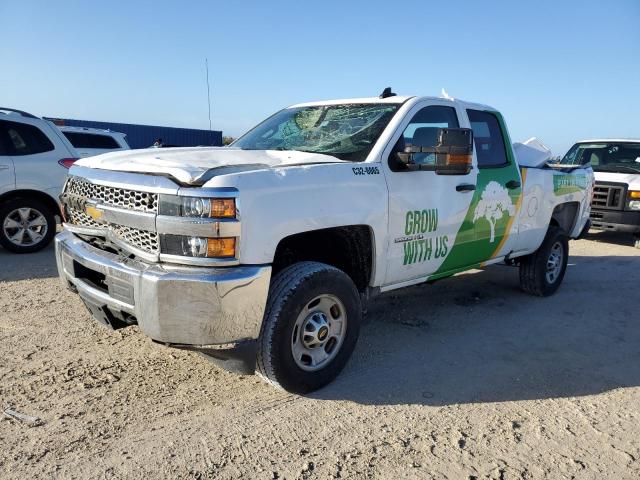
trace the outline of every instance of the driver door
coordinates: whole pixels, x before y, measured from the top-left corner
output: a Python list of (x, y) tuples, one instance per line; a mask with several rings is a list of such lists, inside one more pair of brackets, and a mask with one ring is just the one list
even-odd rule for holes
[[(395, 154), (419, 136), (422, 144), (432, 141), (435, 147), (437, 129), (467, 127), (458, 120), (466, 118), (463, 113), (448, 100), (433, 100), (418, 104), (411, 110), (384, 155), (383, 159), (388, 161), (387, 181), (389, 192), (388, 258), (385, 285), (412, 283), (421, 279), (425, 280), (430, 276), (440, 271), (454, 246), (470, 244), (474, 241), (474, 228), (463, 228), (472, 199), (476, 183), (477, 167), (463, 175), (442, 175), (433, 171), (409, 170), (398, 161)], [(434, 164), (435, 158), (433, 154), (421, 153), (414, 156), (414, 163)], [(447, 270), (466, 265), (448, 261), (446, 266)]]

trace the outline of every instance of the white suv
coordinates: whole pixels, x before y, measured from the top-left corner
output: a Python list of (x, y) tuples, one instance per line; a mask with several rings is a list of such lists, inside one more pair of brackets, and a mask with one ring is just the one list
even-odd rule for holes
[(109, 130), (83, 127), (61, 126), (59, 128), (65, 136), (76, 149), (81, 158), (87, 157), (118, 150), (128, 150), (130, 148), (126, 140), (126, 134)]
[(61, 216), (57, 198), (63, 187), (68, 169), (78, 157), (78, 153), (67, 139), (54, 124), (23, 111), (0, 107), (0, 245), (9, 250), (18, 253), (28, 253), (42, 249), (49, 243), (55, 234), (56, 226), (55, 216)]

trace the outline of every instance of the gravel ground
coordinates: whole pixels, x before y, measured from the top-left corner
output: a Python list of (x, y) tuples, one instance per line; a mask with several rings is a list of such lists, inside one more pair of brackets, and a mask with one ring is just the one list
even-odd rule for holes
[(373, 305), (354, 355), (342, 375), (329, 387), (306, 397), (291, 395), (266, 385), (254, 376), (238, 376), (224, 371), (197, 354), (168, 349), (152, 343), (135, 328), (111, 332), (93, 322), (76, 296), (63, 289), (57, 279), (52, 247), (36, 254), (19, 256), (0, 251), (0, 405), (42, 418), (42, 425), (34, 426), (11, 419), (0, 420), (0, 478), (242, 478), (271, 479), (275, 478), (558, 479), (640, 479), (640, 329), (638, 323), (640, 252), (631, 246), (629, 238), (602, 233), (571, 244), (572, 257), (563, 286), (554, 297), (539, 299), (519, 292), (517, 268), (499, 266), (381, 296)]

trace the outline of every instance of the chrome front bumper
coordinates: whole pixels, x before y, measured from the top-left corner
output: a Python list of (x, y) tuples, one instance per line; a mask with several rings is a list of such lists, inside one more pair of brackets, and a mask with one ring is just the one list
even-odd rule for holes
[(271, 274), (271, 266), (244, 266), (213, 268), (170, 266), (166, 264), (152, 264), (130, 259), (95, 248), (67, 231), (56, 235), (55, 242), (58, 271), (65, 286), (77, 292), (86, 303), (117, 314), (139, 325), (140, 329), (155, 341), (187, 347), (222, 346), (255, 340), (259, 337)]

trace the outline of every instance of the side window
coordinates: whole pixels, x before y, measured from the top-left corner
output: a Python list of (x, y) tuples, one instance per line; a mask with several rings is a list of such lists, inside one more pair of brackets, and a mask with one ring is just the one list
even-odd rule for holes
[(8, 144), (7, 129), (6, 122), (0, 121), (0, 156), (9, 156), (8, 148)]
[(504, 140), (502, 132), (497, 118), (493, 113), (482, 111), (468, 109), (467, 111), (474, 137), (474, 142), (479, 168), (488, 167), (496, 167), (503, 166), (508, 164)]
[(40, 129), (35, 126), (8, 121), (0, 121), (1, 128), (2, 128), (10, 155), (18, 156), (36, 154), (54, 150), (54, 146), (44, 133)]
[(121, 146), (110, 136), (106, 135), (90, 134), (71, 132), (63, 132), (75, 148), (85, 148), (108, 149), (117, 149)]
[[(414, 139), (420, 138), (423, 144), (435, 146), (437, 140), (436, 136), (439, 128), (459, 128), (459, 124), (456, 112), (453, 107), (441, 106), (432, 105), (424, 108), (414, 115), (410, 122), (403, 132), (394, 150), (397, 152), (404, 150), (405, 146), (413, 144)], [(435, 154), (427, 153), (414, 154), (413, 162), (428, 165), (435, 165)], [(403, 168), (399, 165), (394, 170)]]

